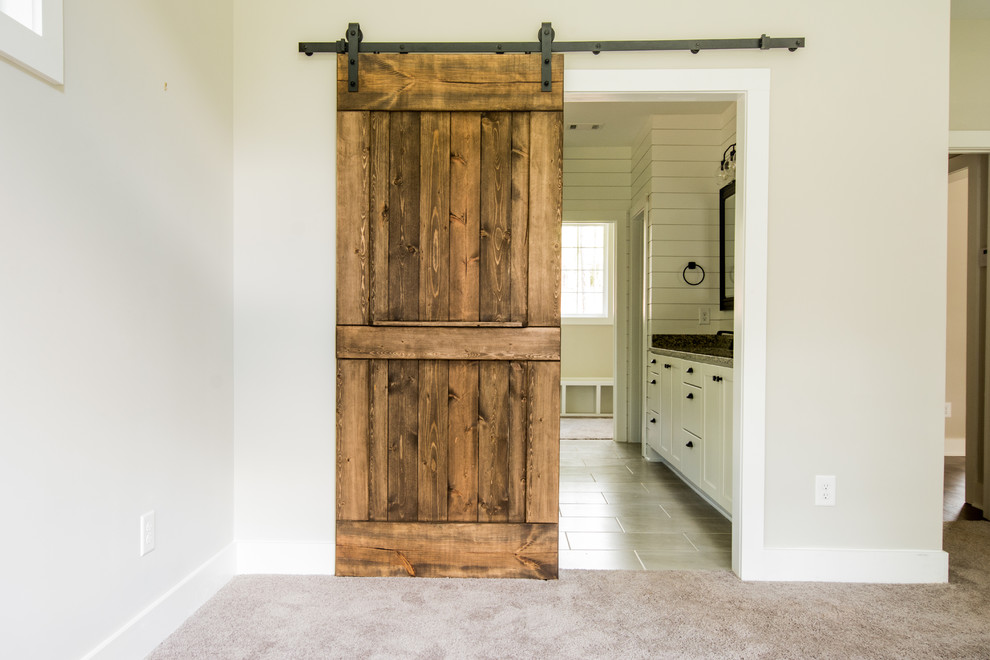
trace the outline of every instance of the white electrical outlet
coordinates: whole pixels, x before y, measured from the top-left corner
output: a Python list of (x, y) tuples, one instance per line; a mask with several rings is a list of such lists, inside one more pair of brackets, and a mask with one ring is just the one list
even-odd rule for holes
[(836, 501), (836, 477), (833, 475), (817, 475), (815, 482), (815, 505), (820, 506), (834, 506)]
[(155, 512), (152, 510), (140, 516), (140, 556), (144, 556), (155, 549), (155, 536), (156, 532), (155, 525)]
[(951, 402), (945, 402), (945, 408), (944, 412), (945, 418), (950, 418), (952, 415), (952, 406)]
[(710, 311), (708, 308), (702, 307), (698, 309), (699, 313), (699, 325), (706, 325), (710, 324)]

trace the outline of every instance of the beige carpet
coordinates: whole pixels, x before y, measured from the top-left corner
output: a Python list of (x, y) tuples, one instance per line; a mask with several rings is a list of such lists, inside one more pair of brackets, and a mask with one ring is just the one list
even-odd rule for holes
[(243, 576), (235, 578), (150, 656), (153, 660), (207, 658), (841, 658), (990, 658), (990, 522), (947, 522), (944, 548), (950, 552), (951, 580), (949, 585), (867, 585), (788, 583), (743, 583), (729, 572), (564, 571), (558, 581)]

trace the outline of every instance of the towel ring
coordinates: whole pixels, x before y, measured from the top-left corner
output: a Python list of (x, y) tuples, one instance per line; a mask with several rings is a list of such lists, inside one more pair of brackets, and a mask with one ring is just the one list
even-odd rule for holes
[[(695, 286), (699, 285), (704, 281), (706, 274), (705, 269), (695, 262), (691, 261), (683, 270), (682, 273), (682, 277), (687, 284), (691, 286)], [(696, 269), (700, 269), (702, 274), (700, 279), (696, 282), (692, 282), (687, 279), (686, 273), (689, 269), (693, 270)]]

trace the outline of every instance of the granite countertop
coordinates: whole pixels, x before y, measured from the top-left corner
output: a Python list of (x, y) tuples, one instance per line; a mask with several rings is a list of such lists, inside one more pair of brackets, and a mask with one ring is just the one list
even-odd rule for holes
[(733, 362), (732, 335), (656, 335), (652, 335), (652, 345), (651, 352), (676, 358), (692, 360), (702, 363), (732, 368)]

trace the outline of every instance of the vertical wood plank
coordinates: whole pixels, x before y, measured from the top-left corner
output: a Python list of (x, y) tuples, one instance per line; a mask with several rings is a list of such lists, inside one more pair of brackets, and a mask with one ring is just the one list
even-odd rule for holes
[(369, 419), (366, 413), (369, 397), (369, 366), (367, 360), (337, 360), (337, 434), (336, 439), (337, 449), (336, 499), (338, 520), (364, 521), (369, 519), (369, 472), (368, 449)]
[(529, 260), (531, 267), (528, 280), (528, 326), (557, 326), (560, 322), (560, 251), (562, 195), (562, 112), (533, 112), (530, 117), (531, 125)]
[(389, 147), (389, 112), (372, 112), (370, 118), (370, 206), (369, 215), (371, 255), (371, 271), (370, 316), (372, 321), (388, 319), (388, 281), (389, 221), (388, 217), (390, 180), (389, 175), (390, 152)]
[(390, 360), (388, 364), (388, 521), (416, 521), (418, 516), (418, 445), (419, 369), (418, 362), (411, 360)]
[(482, 151), (480, 203), (481, 219), (480, 249), (480, 321), (508, 321), (510, 316), (509, 241), (511, 143), (511, 113), (499, 112), (482, 113)]
[(533, 362), (528, 364), (530, 377), (529, 420), (528, 428), (529, 446), (526, 492), (527, 503), (526, 512), (526, 522), (558, 523), (559, 474), (560, 362)]
[(479, 321), (480, 203), (481, 152), (481, 113), (451, 113), (450, 196), (450, 228), (449, 233), (450, 255), (449, 320), (464, 321)]
[(361, 325), (368, 323), (370, 286), (368, 238), (369, 164), (369, 112), (338, 112), (337, 117), (337, 247), (337, 324)]
[(509, 362), (484, 362), (479, 365), (479, 419), (478, 423), (479, 449), (479, 521), (508, 521), (508, 404)]
[(420, 258), (420, 186), (420, 114), (412, 112), (392, 113), (390, 120), (390, 182), (388, 222), (389, 230), (388, 268), (389, 298), (389, 320), (419, 320)]
[(369, 424), (369, 507), (368, 518), (373, 521), (387, 521), (388, 515), (388, 360), (370, 360), (369, 372), (370, 403), (368, 412)]
[(447, 517), (447, 497), (448, 485), (447, 470), (448, 448), (448, 362), (439, 360), (421, 360), (419, 364), (420, 375), (419, 384), (419, 438), (418, 515), (419, 521), (445, 521)]
[(509, 503), (508, 518), (509, 522), (524, 522), (526, 517), (526, 492), (528, 449), (528, 438), (529, 377), (527, 363), (514, 361), (509, 364), (508, 421), (508, 497)]
[(448, 374), (449, 388), (448, 417), (448, 494), (447, 517), (449, 521), (473, 522), (478, 520), (478, 396), (479, 374), (478, 362), (450, 361)]
[(420, 320), (447, 320), (449, 315), (449, 195), (450, 143), (450, 112), (425, 112), (421, 114), (420, 215)]
[(511, 321), (521, 321), (525, 325), (527, 320), (529, 227), (530, 114), (526, 112), (512, 113), (510, 246), (510, 271)]

